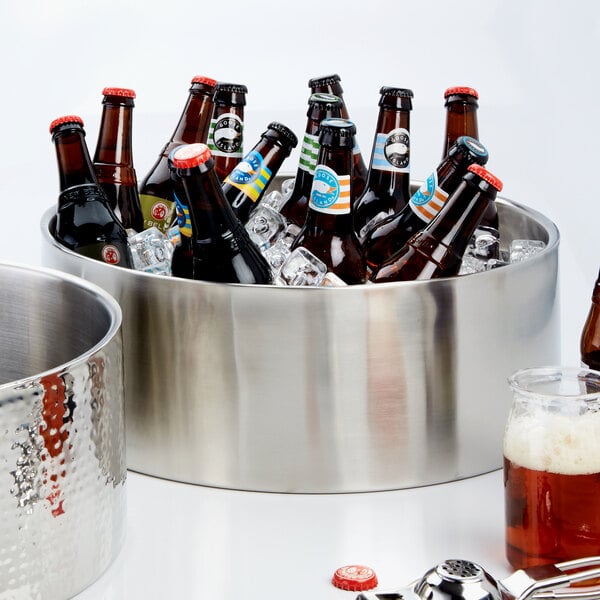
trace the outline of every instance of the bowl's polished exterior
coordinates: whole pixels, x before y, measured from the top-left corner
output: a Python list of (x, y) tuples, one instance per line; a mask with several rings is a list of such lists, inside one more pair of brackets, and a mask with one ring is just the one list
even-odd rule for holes
[(84, 258), (56, 244), (50, 232), (54, 209), (47, 210), (42, 221), (45, 263), (99, 284), (117, 298), (123, 310), (128, 456), (130, 469), (185, 482), (250, 490), (317, 493), (395, 489), (459, 479), (501, 467), (501, 439), (510, 399), (506, 379), (517, 367), (558, 362), (560, 356), (557, 278), (559, 235), (555, 225), (536, 211), (499, 199), (502, 239), (529, 238), (547, 241), (547, 248), (531, 260), (480, 274), (433, 281), (323, 288), (229, 285), (176, 279), (125, 270)]
[(125, 485), (126, 476), (121, 311), (118, 303), (102, 289), (64, 273), (0, 263), (0, 518), (0, 597), (42, 600), (60, 600), (72, 597), (98, 578), (119, 552), (124, 539), (126, 510)]

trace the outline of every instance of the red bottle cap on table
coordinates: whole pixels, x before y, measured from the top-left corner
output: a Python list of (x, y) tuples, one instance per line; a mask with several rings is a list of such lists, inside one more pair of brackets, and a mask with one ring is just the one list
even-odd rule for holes
[(57, 127), (66, 123), (72, 123), (81, 125), (83, 127), (84, 123), (81, 117), (74, 115), (66, 115), (61, 117), (57, 118), (51, 122), (49, 129), (51, 133)]
[(468, 95), (472, 96), (477, 99), (479, 98), (478, 92), (474, 88), (462, 86), (456, 86), (447, 88), (444, 94), (444, 99), (451, 95), (457, 94)]
[(136, 96), (135, 91), (131, 89), (126, 88), (112, 87), (106, 87), (102, 90), (102, 94), (106, 96), (107, 95), (124, 97), (129, 98), (135, 98)]
[(347, 591), (365, 591), (375, 588), (378, 584), (377, 576), (373, 570), (369, 566), (355, 565), (349, 565), (338, 568), (333, 575), (332, 582), (334, 586)]
[(199, 83), (209, 85), (215, 87), (217, 84), (217, 80), (204, 76), (194, 76), (191, 81), (192, 85), (194, 83)]
[(196, 167), (204, 163), (212, 157), (212, 154), (207, 145), (200, 143), (195, 143), (182, 146), (175, 151), (172, 157), (172, 162), (174, 167), (183, 169)]
[(495, 188), (499, 193), (502, 189), (503, 185), (502, 181), (481, 165), (477, 164), (472, 164), (468, 167), (468, 171), (474, 173), (478, 175), (484, 180)]

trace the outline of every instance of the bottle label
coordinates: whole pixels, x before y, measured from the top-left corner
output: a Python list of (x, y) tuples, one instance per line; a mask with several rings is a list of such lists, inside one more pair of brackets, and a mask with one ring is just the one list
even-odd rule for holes
[(324, 165), (319, 165), (315, 170), (311, 189), (309, 206), (316, 211), (328, 214), (338, 215), (349, 214), (351, 211), (350, 198), (350, 175), (339, 175), (330, 168)]
[(438, 186), (437, 172), (435, 170), (423, 183), (419, 189), (411, 196), (408, 203), (414, 213), (426, 223), (429, 223), (438, 213), (448, 198), (448, 194)]
[(410, 134), (405, 128), (398, 128), (386, 133), (377, 133), (373, 153), (372, 164), (372, 168), (378, 170), (392, 172), (409, 173), (410, 169)]
[(270, 180), (272, 175), (271, 170), (265, 165), (263, 156), (258, 152), (252, 149), (225, 179), (225, 183), (228, 183), (240, 190), (254, 202), (257, 202)]
[(190, 214), (188, 206), (180, 200), (176, 193), (174, 193), (177, 224), (180, 236), (181, 235), (191, 238), (192, 234), (192, 227)]
[(166, 199), (151, 195), (141, 194), (139, 196), (144, 222), (144, 230), (155, 226), (165, 234), (173, 221), (175, 209), (175, 202)]
[(238, 115), (231, 113), (225, 113), (211, 120), (208, 136), (207, 144), (214, 156), (242, 157), (243, 153), (243, 123)]
[(301, 149), (299, 163), (299, 167), (312, 175), (314, 175), (319, 152), (319, 145), (318, 136), (305, 133), (304, 136)]
[(99, 243), (94, 243), (78, 247), (75, 251), (84, 256), (98, 260), (98, 259), (110, 265), (119, 265), (127, 267), (128, 266), (129, 257), (127, 254), (127, 248), (119, 247), (115, 244), (109, 243), (105, 244)]

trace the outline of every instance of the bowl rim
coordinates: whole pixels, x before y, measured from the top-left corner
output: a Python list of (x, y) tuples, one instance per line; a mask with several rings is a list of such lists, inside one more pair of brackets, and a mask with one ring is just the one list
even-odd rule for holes
[(107, 330), (94, 345), (70, 360), (35, 374), (30, 375), (5, 383), (0, 383), (0, 391), (26, 386), (50, 374), (60, 373), (71, 370), (74, 366), (86, 361), (100, 350), (109, 344), (120, 332), (122, 325), (122, 310), (116, 299), (101, 287), (80, 277), (55, 269), (9, 261), (0, 261), (0, 271), (7, 269), (30, 273), (39, 278), (50, 279), (76, 287), (88, 294), (104, 306), (108, 313), (110, 324)]
[[(374, 289), (383, 289), (400, 286), (445, 285), (452, 281), (456, 281), (457, 276), (425, 280), (391, 282), (375, 284), (371, 283), (334, 287), (278, 286), (274, 285), (260, 284), (225, 283), (177, 278), (177, 284), (215, 287), (256, 288), (280, 290), (274, 293), (287, 293), (291, 290), (303, 290), (313, 294), (318, 293), (356, 293), (357, 290), (364, 293)], [(527, 260), (498, 269), (471, 274), (467, 277), (461, 277), (462, 280), (480, 276), (492, 277), (497, 276), (507, 269), (514, 270), (525, 268), (545, 258), (549, 253), (554, 252), (560, 241), (560, 233), (555, 223), (540, 212), (527, 206), (504, 197), (497, 196), (495, 202), (499, 205), (518, 212), (532, 219), (547, 231), (548, 241), (545, 248)], [(85, 262), (81, 264), (93, 264), (102, 268), (115, 269), (122, 271), (123, 267), (108, 264), (82, 255), (59, 244), (50, 232), (50, 225), (56, 211), (55, 205), (44, 211), (40, 224), (44, 241), (73, 259)], [(149, 277), (154, 281), (163, 280), (169, 281), (173, 278), (162, 275), (127, 269), (132, 277)], [(412, 185), (419, 185), (420, 181), (412, 181)]]

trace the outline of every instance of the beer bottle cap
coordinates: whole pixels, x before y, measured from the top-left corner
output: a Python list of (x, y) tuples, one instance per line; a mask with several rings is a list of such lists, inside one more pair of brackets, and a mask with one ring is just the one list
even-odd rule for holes
[(318, 104), (323, 105), (324, 109), (328, 110), (335, 107), (341, 107), (342, 103), (341, 99), (337, 96), (332, 94), (324, 93), (312, 93), (309, 99), (309, 104)]
[(378, 584), (378, 580), (376, 574), (370, 567), (359, 565), (349, 565), (338, 568), (333, 575), (332, 582), (334, 586), (347, 591), (365, 591), (375, 588)]
[(478, 93), (474, 88), (462, 86), (456, 86), (447, 88), (444, 94), (444, 99), (451, 95), (465, 95), (472, 96), (476, 99), (479, 99)]
[(273, 130), (279, 133), (288, 143), (292, 148), (296, 148), (298, 141), (297, 136), (286, 126), (278, 122), (274, 121), (268, 124), (268, 130)]
[(331, 74), (329, 75), (312, 78), (309, 80), (308, 85), (311, 88), (316, 88), (324, 86), (328, 86), (339, 82), (342, 80), (338, 74)]
[(103, 96), (118, 96), (128, 98), (136, 98), (135, 91), (131, 89), (115, 87), (105, 87), (102, 91)]
[(240, 84), (218, 82), (214, 94), (214, 99), (215, 103), (229, 105), (242, 106), (246, 104), (246, 98), (245, 96), (248, 91), (247, 86)]
[(217, 81), (216, 80), (209, 77), (203, 76), (194, 76), (191, 81), (191, 84), (197, 83), (204, 84), (208, 85), (212, 87), (216, 87), (217, 83)]
[(217, 91), (229, 92), (238, 93), (247, 93), (248, 91), (247, 86), (240, 84), (228, 83), (218, 82), (217, 85)]
[(380, 90), (380, 94), (383, 95), (398, 97), (407, 98), (413, 98), (414, 96), (413, 92), (411, 89), (386, 86), (382, 86)]
[(181, 146), (174, 151), (172, 155), (172, 163), (175, 168), (180, 169), (187, 169), (195, 167), (205, 163), (212, 157), (212, 153), (207, 145), (202, 143), (195, 143)]
[(411, 89), (386, 86), (380, 87), (380, 95), (379, 106), (393, 109), (404, 110), (412, 110), (412, 104), (413, 92)]
[(468, 167), (468, 171), (476, 174), (493, 187), (499, 192), (503, 189), (503, 185), (502, 181), (481, 165), (473, 164)]
[(478, 140), (469, 136), (460, 136), (450, 148), (448, 152), (448, 156), (451, 160), (454, 156), (461, 155), (457, 157), (459, 161), (466, 159), (470, 162), (474, 162), (482, 165), (486, 164), (489, 157), (486, 147)]
[(82, 127), (85, 125), (81, 117), (74, 115), (66, 115), (56, 119), (51, 122), (49, 129), (51, 134), (56, 127), (69, 123), (79, 125)]
[(341, 118), (328, 118), (321, 121), (319, 133), (319, 144), (326, 146), (336, 144), (342, 147), (354, 147), (354, 136), (356, 133), (356, 127), (352, 121)]

